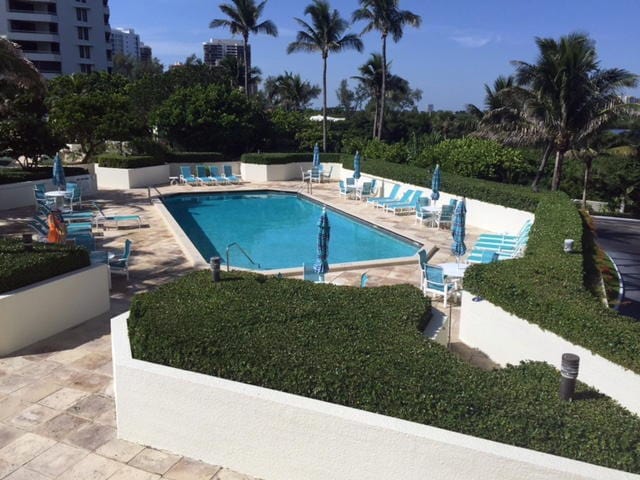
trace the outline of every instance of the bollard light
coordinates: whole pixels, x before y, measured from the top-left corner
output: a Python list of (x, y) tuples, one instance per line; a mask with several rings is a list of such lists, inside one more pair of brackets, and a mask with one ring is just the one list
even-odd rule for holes
[(564, 242), (564, 252), (567, 253), (571, 253), (573, 250), (574, 244), (574, 240), (572, 239), (565, 239)]
[(212, 272), (212, 281), (215, 283), (220, 282), (220, 273), (221, 261), (220, 257), (211, 257), (210, 262), (210, 264)]
[(578, 374), (580, 357), (577, 355), (569, 353), (562, 354), (561, 369), (561, 373), (560, 396), (561, 400), (568, 401), (572, 400), (574, 394), (576, 381)]
[(22, 236), (22, 240), (23, 246), (25, 251), (32, 251), (33, 249), (33, 241), (32, 234), (23, 234)]

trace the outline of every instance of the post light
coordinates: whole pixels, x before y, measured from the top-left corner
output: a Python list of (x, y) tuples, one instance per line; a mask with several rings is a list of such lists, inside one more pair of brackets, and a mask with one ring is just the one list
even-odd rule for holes
[(220, 282), (220, 273), (221, 261), (220, 257), (211, 257), (210, 262), (210, 264), (212, 272), (212, 281), (215, 283)]
[(580, 358), (576, 354), (566, 353), (562, 355), (561, 368), (561, 373), (560, 396), (561, 400), (568, 401), (572, 400), (574, 394), (576, 381), (578, 375)]

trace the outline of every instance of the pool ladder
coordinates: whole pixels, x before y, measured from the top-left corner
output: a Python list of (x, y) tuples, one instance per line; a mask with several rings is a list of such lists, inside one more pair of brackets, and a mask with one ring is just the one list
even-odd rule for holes
[(260, 264), (255, 262), (237, 242), (233, 242), (227, 245), (225, 254), (226, 256), (226, 267), (228, 272), (230, 269), (230, 265), (229, 260), (230, 256), (229, 253), (232, 247), (236, 248), (248, 259), (251, 264), (256, 266), (259, 270), (261, 268)]

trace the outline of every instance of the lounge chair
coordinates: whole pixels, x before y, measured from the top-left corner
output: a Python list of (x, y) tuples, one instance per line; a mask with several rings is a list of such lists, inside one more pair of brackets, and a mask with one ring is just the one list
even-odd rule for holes
[(138, 223), (138, 228), (141, 228), (142, 222), (140, 215), (133, 214), (121, 215), (105, 215), (102, 209), (98, 204), (94, 204), (95, 208), (97, 208), (99, 212), (95, 219), (96, 226), (101, 224), (105, 227), (105, 222), (111, 222), (115, 223), (116, 230), (119, 226), (119, 223), (122, 222), (132, 221)]
[(193, 175), (189, 166), (180, 166), (180, 182), (184, 184), (195, 186), (202, 184), (198, 179), (198, 178)]
[[(35, 218), (27, 222), (27, 226), (33, 230), (38, 236), (38, 241), (43, 242), (48, 242), (49, 228), (47, 224), (40, 221)], [(85, 236), (93, 238), (91, 231), (83, 230), (85, 231), (75, 231), (67, 232), (67, 239), (71, 240), (80, 237), (85, 237)]]
[(120, 256), (115, 256), (108, 261), (111, 273), (122, 274), (126, 275), (126, 279), (129, 280), (129, 261), (131, 253), (132, 247), (132, 241), (126, 238), (123, 252)]
[(450, 205), (441, 205), (441, 210), (437, 216), (436, 220), (436, 224), (437, 228), (446, 227), (451, 228), (452, 223), (453, 219), (454, 207)]
[(492, 263), (498, 261), (498, 253), (494, 251), (490, 250), (484, 250), (474, 249), (468, 256), (466, 260), (468, 264), (481, 264)]
[[(91, 233), (94, 226), (92, 222), (71, 222), (73, 223), (64, 222), (67, 230), (67, 234), (82, 233)], [(39, 224), (48, 231), (49, 227), (46, 219), (39, 216), (34, 216), (32, 220)]]
[(232, 171), (232, 167), (229, 165), (224, 165), (223, 168), (224, 176), (227, 180), (228, 182), (236, 184), (241, 183), (241, 177), (239, 176), (234, 175)]
[(373, 186), (372, 182), (364, 182), (361, 188), (355, 190), (356, 199), (361, 200), (365, 199), (372, 195), (373, 187)]
[(215, 183), (208, 175), (206, 167), (203, 165), (196, 165), (196, 178), (201, 184), (206, 185), (211, 185), (211, 184)]
[(478, 238), (483, 240), (506, 241), (516, 241), (523, 236), (528, 235), (532, 226), (532, 222), (527, 220), (516, 235), (504, 233), (505, 234), (481, 234)]
[(210, 169), (210, 175), (208, 178), (213, 181), (214, 181), (218, 184), (227, 184), (229, 183), (228, 179), (221, 175), (220, 174), (217, 166), (211, 166)]
[(379, 201), (391, 201), (396, 200), (397, 195), (400, 187), (399, 184), (394, 184), (390, 193), (389, 196), (385, 197), (372, 197), (367, 200), (367, 204), (370, 204), (376, 207)]
[(413, 194), (409, 200), (405, 203), (393, 204), (389, 204), (385, 205), (385, 211), (394, 213), (394, 215), (401, 213), (412, 213), (416, 211), (416, 207), (417, 203), (423, 192), (420, 190), (416, 190)]
[(378, 206), (386, 211), (388, 206), (398, 205), (402, 204), (406, 204), (414, 195), (415, 191), (411, 189), (407, 189), (399, 199), (388, 201), (379, 201), (377, 206)]
[(454, 293), (455, 289), (455, 283), (450, 283), (445, 281), (445, 277), (441, 267), (427, 264), (423, 272), (422, 290), (425, 295), (430, 293), (436, 296), (442, 296), (444, 299), (444, 307), (447, 308), (447, 300), (450, 295)]
[[(62, 213), (62, 217), (65, 223), (78, 222), (76, 221), (89, 222), (93, 222), (96, 215), (92, 212), (71, 212), (67, 213)], [(53, 211), (45, 202), (38, 201), (38, 210), (40, 214), (46, 217)]]

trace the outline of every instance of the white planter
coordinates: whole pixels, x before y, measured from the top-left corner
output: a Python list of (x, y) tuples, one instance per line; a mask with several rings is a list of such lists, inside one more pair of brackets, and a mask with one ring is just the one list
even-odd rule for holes
[(640, 477), (630, 474), (385, 416), (276, 391), (132, 359), (127, 330), (126, 313), (112, 320), (112, 342), (118, 434), (119, 438), (188, 456), (269, 480), (351, 480), (381, 478), (409, 480), (450, 479), (500, 480), (507, 479), (636, 479)]
[(154, 166), (128, 169), (120, 168), (111, 168), (96, 166), (95, 168), (97, 180), (98, 189), (125, 189), (146, 187), (151, 186), (165, 184), (169, 183), (170, 169), (168, 164)]
[(573, 353), (579, 355), (580, 363), (578, 379), (616, 400), (623, 406), (635, 414), (640, 416), (640, 375), (589, 351), (585, 348), (571, 343), (555, 334), (505, 311), (486, 300), (472, 301), (473, 296), (469, 292), (463, 291), (459, 333), (461, 341), (481, 350), (500, 365), (517, 364), (525, 360), (544, 361), (560, 369), (562, 353)]
[[(312, 166), (312, 162), (298, 162), (280, 165), (265, 165), (245, 163), (241, 163), (241, 171), (243, 179), (255, 182), (302, 180), (301, 170), (309, 170)], [(340, 163), (323, 163), (323, 167), (326, 172), (333, 167), (331, 175), (331, 180), (339, 179), (341, 174), (342, 167)]]
[[(41, 183), (45, 185), (45, 190), (55, 190), (58, 188), (52, 184), (51, 178), (45, 180), (31, 181), (0, 185), (0, 210), (4, 210), (29, 206), (35, 206), (34, 186)], [(96, 183), (95, 176), (90, 174), (66, 177), (66, 181), (80, 184), (83, 195), (93, 195), (96, 191)]]
[(107, 265), (95, 265), (59, 276), (0, 295), (0, 357), (5, 355), (107, 312), (110, 308), (109, 285), (109, 274)]

